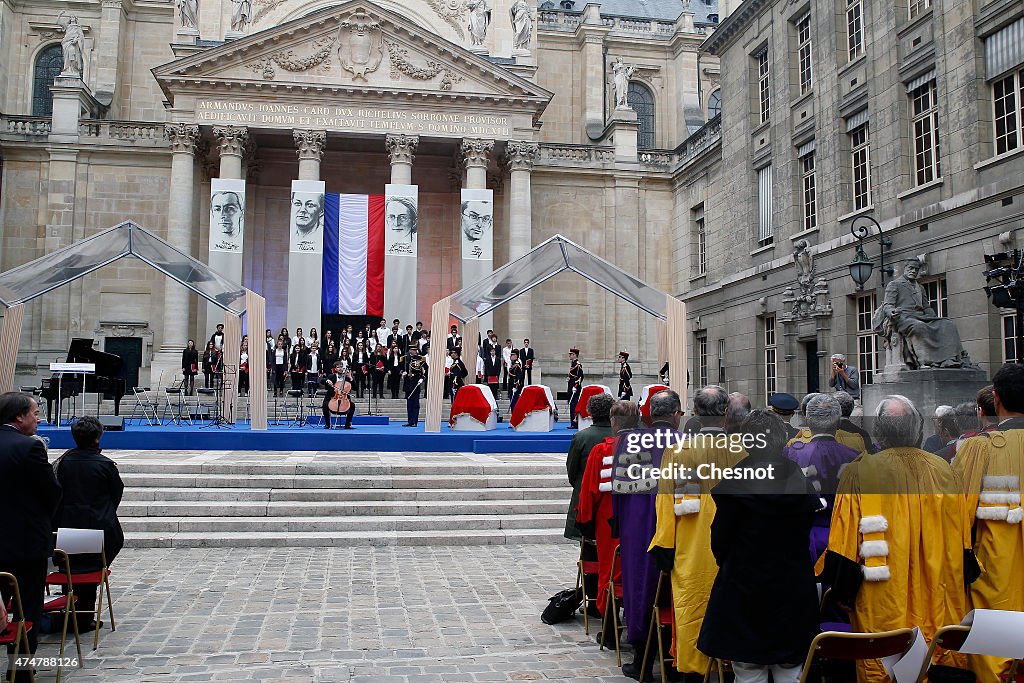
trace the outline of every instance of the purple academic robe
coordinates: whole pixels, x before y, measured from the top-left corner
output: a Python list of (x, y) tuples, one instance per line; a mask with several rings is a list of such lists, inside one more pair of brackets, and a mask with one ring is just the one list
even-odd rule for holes
[(816, 491), (820, 493), (824, 506), (815, 516), (810, 533), (809, 548), (813, 564), (827, 548), (830, 524), (835, 494), (843, 467), (860, 456), (860, 452), (839, 443), (829, 435), (817, 435), (809, 442), (795, 442), (784, 450), (784, 455), (800, 466)]
[[(624, 616), (627, 626), (627, 641), (642, 644), (646, 641), (648, 626), (647, 620), (652, 608), (658, 577), (658, 571), (653, 558), (647, 551), (655, 532), (657, 521), (656, 506), (657, 480), (647, 479), (639, 482), (626, 476), (629, 455), (624, 451), (626, 439), (620, 439), (615, 457), (612, 504), (614, 517), (618, 520)], [(662, 450), (651, 449), (648, 460), (647, 453), (641, 454), (643, 466), (660, 467), (662, 456)], [(657, 431), (668, 432), (673, 430), (661, 424)]]

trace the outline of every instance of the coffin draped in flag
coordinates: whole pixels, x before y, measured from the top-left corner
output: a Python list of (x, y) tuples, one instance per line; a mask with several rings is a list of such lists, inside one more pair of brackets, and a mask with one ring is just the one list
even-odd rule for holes
[(322, 271), (323, 275), (322, 310), (324, 314), (384, 316), (384, 195), (329, 194), (325, 195), (325, 226)]

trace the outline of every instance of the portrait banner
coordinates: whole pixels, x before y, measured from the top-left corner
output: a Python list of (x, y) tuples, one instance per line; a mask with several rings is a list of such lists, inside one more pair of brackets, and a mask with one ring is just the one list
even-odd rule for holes
[[(460, 230), (462, 265), (461, 274), (463, 287), (468, 286), (491, 274), (493, 270), (493, 191), (489, 189), (463, 189), (461, 193), (460, 220)], [(481, 317), (481, 329), (487, 330), (491, 326), (491, 313)]]
[(290, 249), (288, 265), (288, 301), (286, 318), (289, 329), (319, 327), (321, 318), (321, 294), (323, 278), (322, 272), (324, 241), (325, 185), (324, 181), (293, 180), (290, 197), (289, 212), (289, 237)]
[(209, 251), (240, 254), (243, 250), (245, 223), (245, 179), (224, 179), (216, 178), (211, 180), (210, 228)]
[[(246, 196), (245, 179), (211, 178), (211, 187), (209, 213), (209, 241), (208, 266), (239, 285), (243, 284), (243, 256), (246, 222), (245, 218)], [(212, 305), (206, 305), (206, 315), (199, 318), (205, 321), (205, 329), (199, 330), (200, 336), (204, 338), (210, 335), (215, 329), (216, 324), (224, 322), (224, 314), (222, 310)]]
[(417, 320), (417, 251), (418, 211), (418, 186), (410, 185), (386, 184), (385, 189), (384, 237), (385, 249), (384, 276), (384, 317), (390, 321), (396, 318), (404, 324), (414, 324)]

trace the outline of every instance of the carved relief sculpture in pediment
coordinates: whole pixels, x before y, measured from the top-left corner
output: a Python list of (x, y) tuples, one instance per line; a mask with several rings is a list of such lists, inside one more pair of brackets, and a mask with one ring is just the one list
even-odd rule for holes
[(342, 68), (352, 73), (354, 79), (360, 78), (366, 81), (366, 74), (375, 71), (379, 67), (384, 55), (382, 46), (383, 38), (380, 25), (360, 9), (341, 22), (338, 37), (338, 53)]

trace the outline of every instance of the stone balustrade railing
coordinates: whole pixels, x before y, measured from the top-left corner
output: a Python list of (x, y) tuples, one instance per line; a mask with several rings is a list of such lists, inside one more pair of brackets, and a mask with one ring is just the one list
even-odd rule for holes
[(684, 166), (691, 160), (721, 140), (721, 114), (710, 120), (701, 128), (696, 131), (683, 142), (674, 152), (679, 167)]
[(165, 126), (161, 123), (97, 120), (84, 120), (79, 122), (79, 133), (81, 138), (92, 138), (102, 140), (112, 140), (124, 142), (145, 142), (162, 144), (166, 141)]
[(669, 150), (640, 150), (638, 154), (638, 161), (645, 166), (658, 167), (663, 170), (673, 165), (676, 159), (675, 154)]
[(25, 116), (4, 116), (1, 130), (5, 133), (21, 136), (37, 137), (44, 137), (49, 135), (51, 127), (51, 117)]
[(573, 32), (579, 25), (582, 21), (582, 13), (548, 10), (540, 10), (538, 20), (539, 28), (547, 30)]
[(599, 164), (614, 161), (615, 157), (614, 149), (610, 147), (597, 147), (584, 145), (540, 143), (540, 163), (554, 163), (567, 162), (584, 165), (590, 163)]

